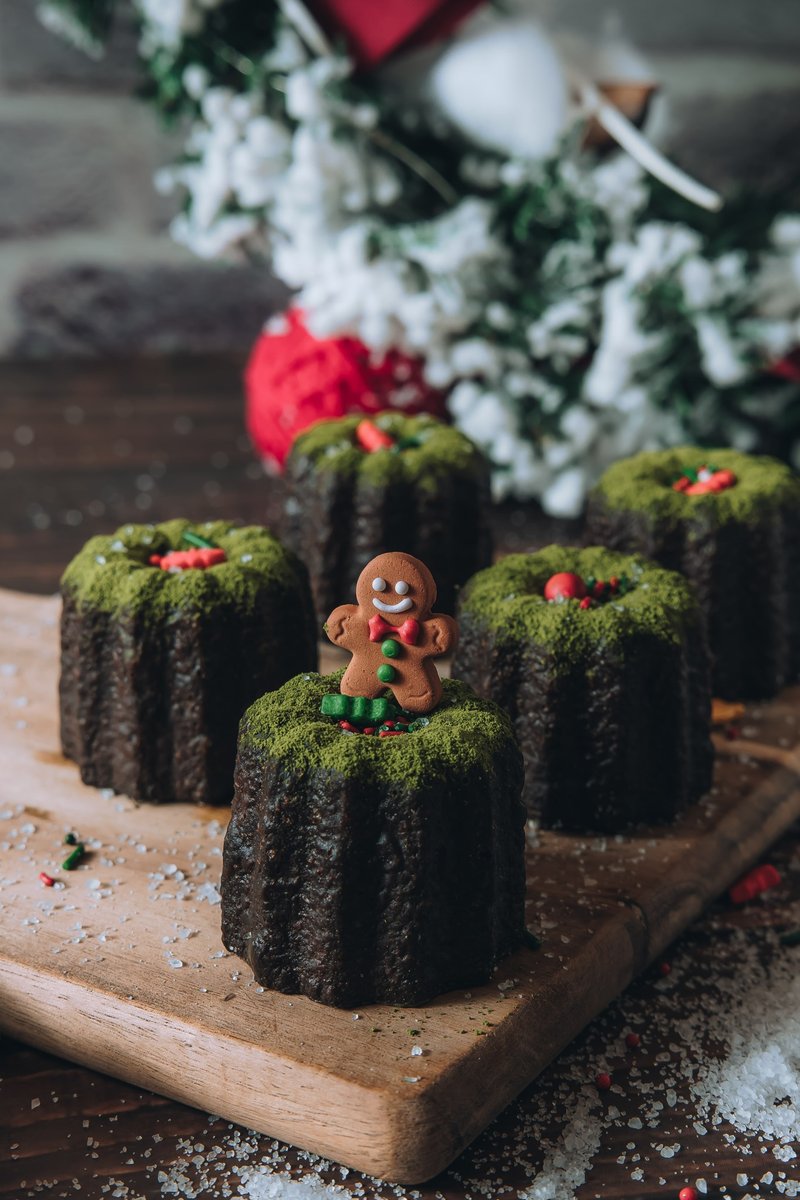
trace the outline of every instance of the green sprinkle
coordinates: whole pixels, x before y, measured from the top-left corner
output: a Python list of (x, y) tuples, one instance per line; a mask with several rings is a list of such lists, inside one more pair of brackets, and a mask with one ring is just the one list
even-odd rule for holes
[(338, 693), (331, 693), (321, 697), (320, 712), (324, 715), (348, 720), (358, 724), (379, 724), (386, 720), (395, 718), (402, 712), (392, 698), (386, 697), (371, 699), (363, 697), (353, 697)]
[(216, 548), (215, 543), (189, 530), (185, 530), (181, 536), (181, 540), (194, 547), (199, 548)]
[(323, 715), (344, 718), (348, 716), (350, 708), (350, 698), (342, 694), (329, 694), (322, 697), (320, 710)]
[(789, 946), (793, 946), (800, 945), (800, 929), (796, 929), (780, 935), (779, 940), (782, 945)]
[(74, 846), (78, 844), (78, 839), (74, 832), (68, 832), (64, 838), (64, 844)]
[(412, 1036), (419, 1036), (421, 1031), (418, 1029), (413, 1028), (408, 1030), (409, 1035)]
[(74, 870), (84, 856), (85, 852), (85, 846), (81, 843), (77, 843), (74, 849), (61, 864), (63, 869), (69, 871)]

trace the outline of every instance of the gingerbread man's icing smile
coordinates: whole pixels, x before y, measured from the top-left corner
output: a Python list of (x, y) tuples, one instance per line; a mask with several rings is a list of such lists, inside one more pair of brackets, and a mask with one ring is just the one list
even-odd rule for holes
[[(410, 585), (404, 580), (398, 580), (394, 587), (394, 592), (404, 598), (394, 603), (388, 603), (374, 595), (372, 601), (373, 606), (385, 613), (397, 613), (406, 611), (414, 606), (414, 600), (407, 595)], [(385, 592), (390, 585), (381, 577), (376, 577), (372, 582), (373, 591), (380, 593)]]
[(356, 584), (357, 605), (341, 605), (332, 612), (326, 624), (326, 631), (331, 641), (352, 652), (353, 658), (340, 684), (342, 694), (373, 698), (390, 688), (400, 706), (410, 712), (427, 713), (439, 702), (442, 692), (439, 676), (431, 660), (454, 649), (457, 641), (457, 625), (451, 617), (430, 612), (436, 598), (436, 585), (428, 568), (416, 558), (402, 553), (386, 553), (372, 560), (363, 570)]

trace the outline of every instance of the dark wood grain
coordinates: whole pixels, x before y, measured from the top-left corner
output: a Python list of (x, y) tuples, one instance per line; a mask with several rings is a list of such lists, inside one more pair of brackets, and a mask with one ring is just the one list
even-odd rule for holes
[[(267, 474), (251, 448), (244, 427), (240, 360), (230, 357), (136, 360), (110, 363), (0, 364), (0, 586), (41, 593), (54, 592), (64, 566), (89, 536), (110, 531), (127, 521), (158, 521), (185, 514), (198, 521), (223, 518), (280, 525), (284, 497), (281, 479)], [(495, 539), (506, 552), (577, 534), (577, 524), (545, 518), (535, 506), (504, 505), (494, 513)]]
[[(0, 585), (43, 593), (54, 590), (63, 565), (88, 536), (129, 520), (156, 520), (184, 513), (199, 519), (222, 516), (277, 523), (282, 503), (280, 483), (266, 478), (243, 435), (238, 361), (210, 360), (0, 366)], [(158, 1197), (165, 1193), (158, 1175), (176, 1162), (187, 1163), (178, 1194), (212, 1196), (237, 1193), (233, 1132), (227, 1123), (4, 1039), (0, 1044), (0, 1195), (19, 1200), (35, 1197)], [(724, 1123), (701, 1138), (692, 1129), (694, 1114), (678, 1105), (662, 1114), (657, 1138), (682, 1143), (678, 1159), (656, 1163), (644, 1182), (631, 1181), (630, 1166), (617, 1163), (629, 1142), (641, 1140), (625, 1125), (638, 1103), (634, 1095), (614, 1098), (623, 1115), (619, 1125), (606, 1131), (592, 1171), (577, 1196), (646, 1200), (673, 1195), (699, 1174), (709, 1181), (709, 1194), (743, 1195), (748, 1189), (736, 1185), (736, 1175), (754, 1168), (727, 1141)], [(576, 1053), (567, 1052), (440, 1178), (416, 1190), (426, 1199), (460, 1200), (528, 1186), (543, 1154), (535, 1143), (542, 1126), (532, 1119), (541, 1104), (551, 1102), (556, 1130), (564, 1095), (574, 1088)], [(669, 958), (682, 966), (672, 996), (697, 1004), (696, 980), (719, 970), (736, 971), (737, 943), (733, 935), (796, 924), (800, 873), (785, 869), (783, 884), (766, 902), (738, 910), (718, 903), (670, 950)], [(635, 1065), (643, 1083), (658, 1088), (663, 1069), (657, 1059), (663, 1048), (681, 1039), (674, 1006), (665, 1012), (656, 971), (651, 970), (583, 1034), (579, 1045), (591, 1056), (617, 1040), (633, 1013), (645, 1021), (642, 1046), (634, 1055), (617, 1054), (615, 1080)], [(506, 507), (494, 514), (503, 549), (516, 549), (575, 534), (573, 529), (544, 521), (534, 509)], [(309, 1164), (292, 1150), (257, 1138), (257, 1151), (289, 1173), (302, 1174)], [(783, 838), (769, 857), (783, 870), (798, 860), (800, 831)], [(325, 1180), (343, 1184), (337, 1168), (321, 1169)], [(366, 1184), (364, 1195), (395, 1193)], [(353, 1172), (344, 1183), (350, 1189), (362, 1181)], [(194, 1166), (188, 1146), (202, 1146)], [(760, 1196), (778, 1194), (761, 1184)]]

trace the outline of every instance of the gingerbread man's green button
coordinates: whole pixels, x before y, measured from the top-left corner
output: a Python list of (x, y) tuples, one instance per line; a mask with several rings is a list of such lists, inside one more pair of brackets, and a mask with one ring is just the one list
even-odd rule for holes
[(400, 653), (400, 645), (394, 638), (387, 638), (381, 645), (381, 651), (384, 656), (388, 658), (392, 658), (397, 657)]
[(378, 679), (384, 683), (390, 683), (395, 679), (396, 673), (395, 668), (389, 664), (385, 663), (380, 665), (377, 669), (376, 674)]

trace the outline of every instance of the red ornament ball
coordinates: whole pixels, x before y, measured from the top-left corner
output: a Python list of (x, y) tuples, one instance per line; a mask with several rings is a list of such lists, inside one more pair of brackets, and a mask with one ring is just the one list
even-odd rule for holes
[(625, 1041), (627, 1046), (632, 1049), (637, 1048), (640, 1044), (640, 1035), (634, 1032), (629, 1032), (626, 1036)]
[(444, 415), (444, 396), (423, 381), (423, 360), (394, 350), (375, 356), (359, 339), (352, 337), (315, 337), (307, 328), (301, 311), (293, 308), (285, 314), (279, 326), (262, 333), (254, 345), (245, 371), (246, 423), (251, 440), (262, 455), (274, 465), (282, 468), (294, 438), (318, 419), (339, 417), (352, 413), (372, 414), (392, 407), (406, 413), (427, 412), (439, 417)]
[(586, 585), (580, 576), (572, 572), (559, 572), (550, 577), (544, 587), (544, 596), (546, 600), (551, 601), (562, 599), (583, 599), (587, 594)]
[(596, 1074), (595, 1081), (596, 1087), (601, 1091), (606, 1091), (610, 1089), (612, 1085), (612, 1080), (610, 1074), (603, 1072)]

